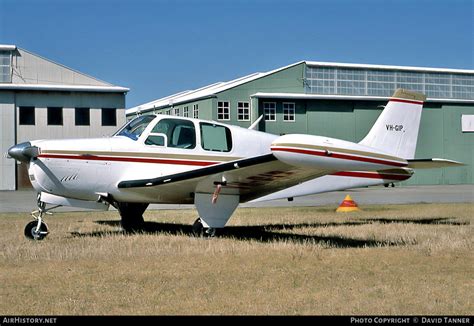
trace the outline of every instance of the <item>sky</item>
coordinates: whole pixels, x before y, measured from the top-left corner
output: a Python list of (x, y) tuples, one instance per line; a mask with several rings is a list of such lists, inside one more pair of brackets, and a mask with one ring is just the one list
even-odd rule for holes
[(126, 101), (127, 108), (182, 91), (197, 88), (220, 81), (228, 81), (251, 73), (268, 71), (303, 60), (466, 69), (474, 69), (474, 0), (316, 0), (310, 1), (296, 0), (100, 0), (0, 0), (0, 44), (12, 44), (112, 84), (130, 88)]

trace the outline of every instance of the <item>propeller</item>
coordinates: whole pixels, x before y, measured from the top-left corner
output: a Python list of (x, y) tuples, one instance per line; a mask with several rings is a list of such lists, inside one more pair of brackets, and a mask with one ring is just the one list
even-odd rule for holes
[(32, 159), (37, 158), (40, 152), (40, 151), (38, 147), (34, 146), (32, 146), (30, 142), (25, 142), (18, 144), (9, 148), (8, 153), (8, 157), (13, 158), (19, 161), (28, 163)]

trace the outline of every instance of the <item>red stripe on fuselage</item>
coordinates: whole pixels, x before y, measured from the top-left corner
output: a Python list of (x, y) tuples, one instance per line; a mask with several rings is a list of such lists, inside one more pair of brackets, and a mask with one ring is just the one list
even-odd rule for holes
[(389, 101), (397, 102), (406, 103), (410, 104), (423, 105), (423, 102), (419, 101), (415, 101), (402, 99), (395, 98), (391, 98)]
[(406, 180), (412, 176), (410, 175), (400, 175), (392, 174), (378, 173), (360, 172), (345, 171), (341, 172), (334, 173), (331, 175), (350, 177), (368, 178), (375, 179), (396, 180), (400, 181), (405, 180)]
[(370, 163), (381, 164), (399, 167), (403, 167), (408, 164), (382, 160), (373, 158), (360, 157), (351, 155), (335, 153), (328, 154), (327, 152), (292, 148), (273, 148), (272, 146), (271, 151), (283, 151), (301, 154), (303, 154), (333, 158), (348, 160), (366, 162)]
[(197, 161), (166, 159), (141, 158), (137, 157), (122, 157), (102, 156), (86, 155), (80, 156), (70, 155), (48, 154), (42, 154), (37, 157), (42, 158), (67, 159), (76, 160), (99, 161), (109, 161), (126, 162), (143, 163), (166, 164), (188, 165), (197, 166), (205, 166), (214, 165), (222, 162)]

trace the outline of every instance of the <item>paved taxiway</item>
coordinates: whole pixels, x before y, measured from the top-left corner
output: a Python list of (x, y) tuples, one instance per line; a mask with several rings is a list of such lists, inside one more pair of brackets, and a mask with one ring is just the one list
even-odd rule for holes
[[(296, 198), (290, 202), (286, 200), (278, 200), (256, 203), (250, 203), (242, 204), (241, 207), (309, 206), (332, 205), (338, 205), (348, 193), (359, 205), (370, 204), (398, 204), (421, 203), (474, 203), (474, 185), (437, 185), (435, 186), (408, 186), (392, 187), (386, 188), (382, 186), (378, 187), (364, 188), (335, 192), (326, 193)], [(21, 191), (0, 191), (0, 212), (30, 212), (36, 208), (36, 192), (29, 190)], [(148, 209), (172, 209), (193, 208), (193, 205), (172, 205), (152, 204)], [(80, 208), (58, 208), (58, 211), (80, 211)]]

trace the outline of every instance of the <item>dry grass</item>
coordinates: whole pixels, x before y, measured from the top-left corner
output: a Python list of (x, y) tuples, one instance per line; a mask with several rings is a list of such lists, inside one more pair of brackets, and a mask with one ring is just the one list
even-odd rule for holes
[(392, 205), (364, 207), (364, 211), (350, 214), (335, 214), (332, 207), (239, 209), (219, 237), (210, 240), (190, 237), (191, 225), (196, 217), (195, 210), (151, 211), (146, 213), (147, 233), (126, 236), (119, 230), (117, 213), (58, 213), (46, 220), (52, 233), (42, 242), (32, 242), (23, 237), (23, 228), (28, 220), (25, 214), (0, 214), (0, 304), (0, 314), (149, 314), (153, 315), (214, 314), (301, 314), (320, 315), (355, 314), (359, 315), (386, 314), (455, 314), (472, 315), (474, 286), (473, 232), (474, 204), (424, 204), (420, 205)]

